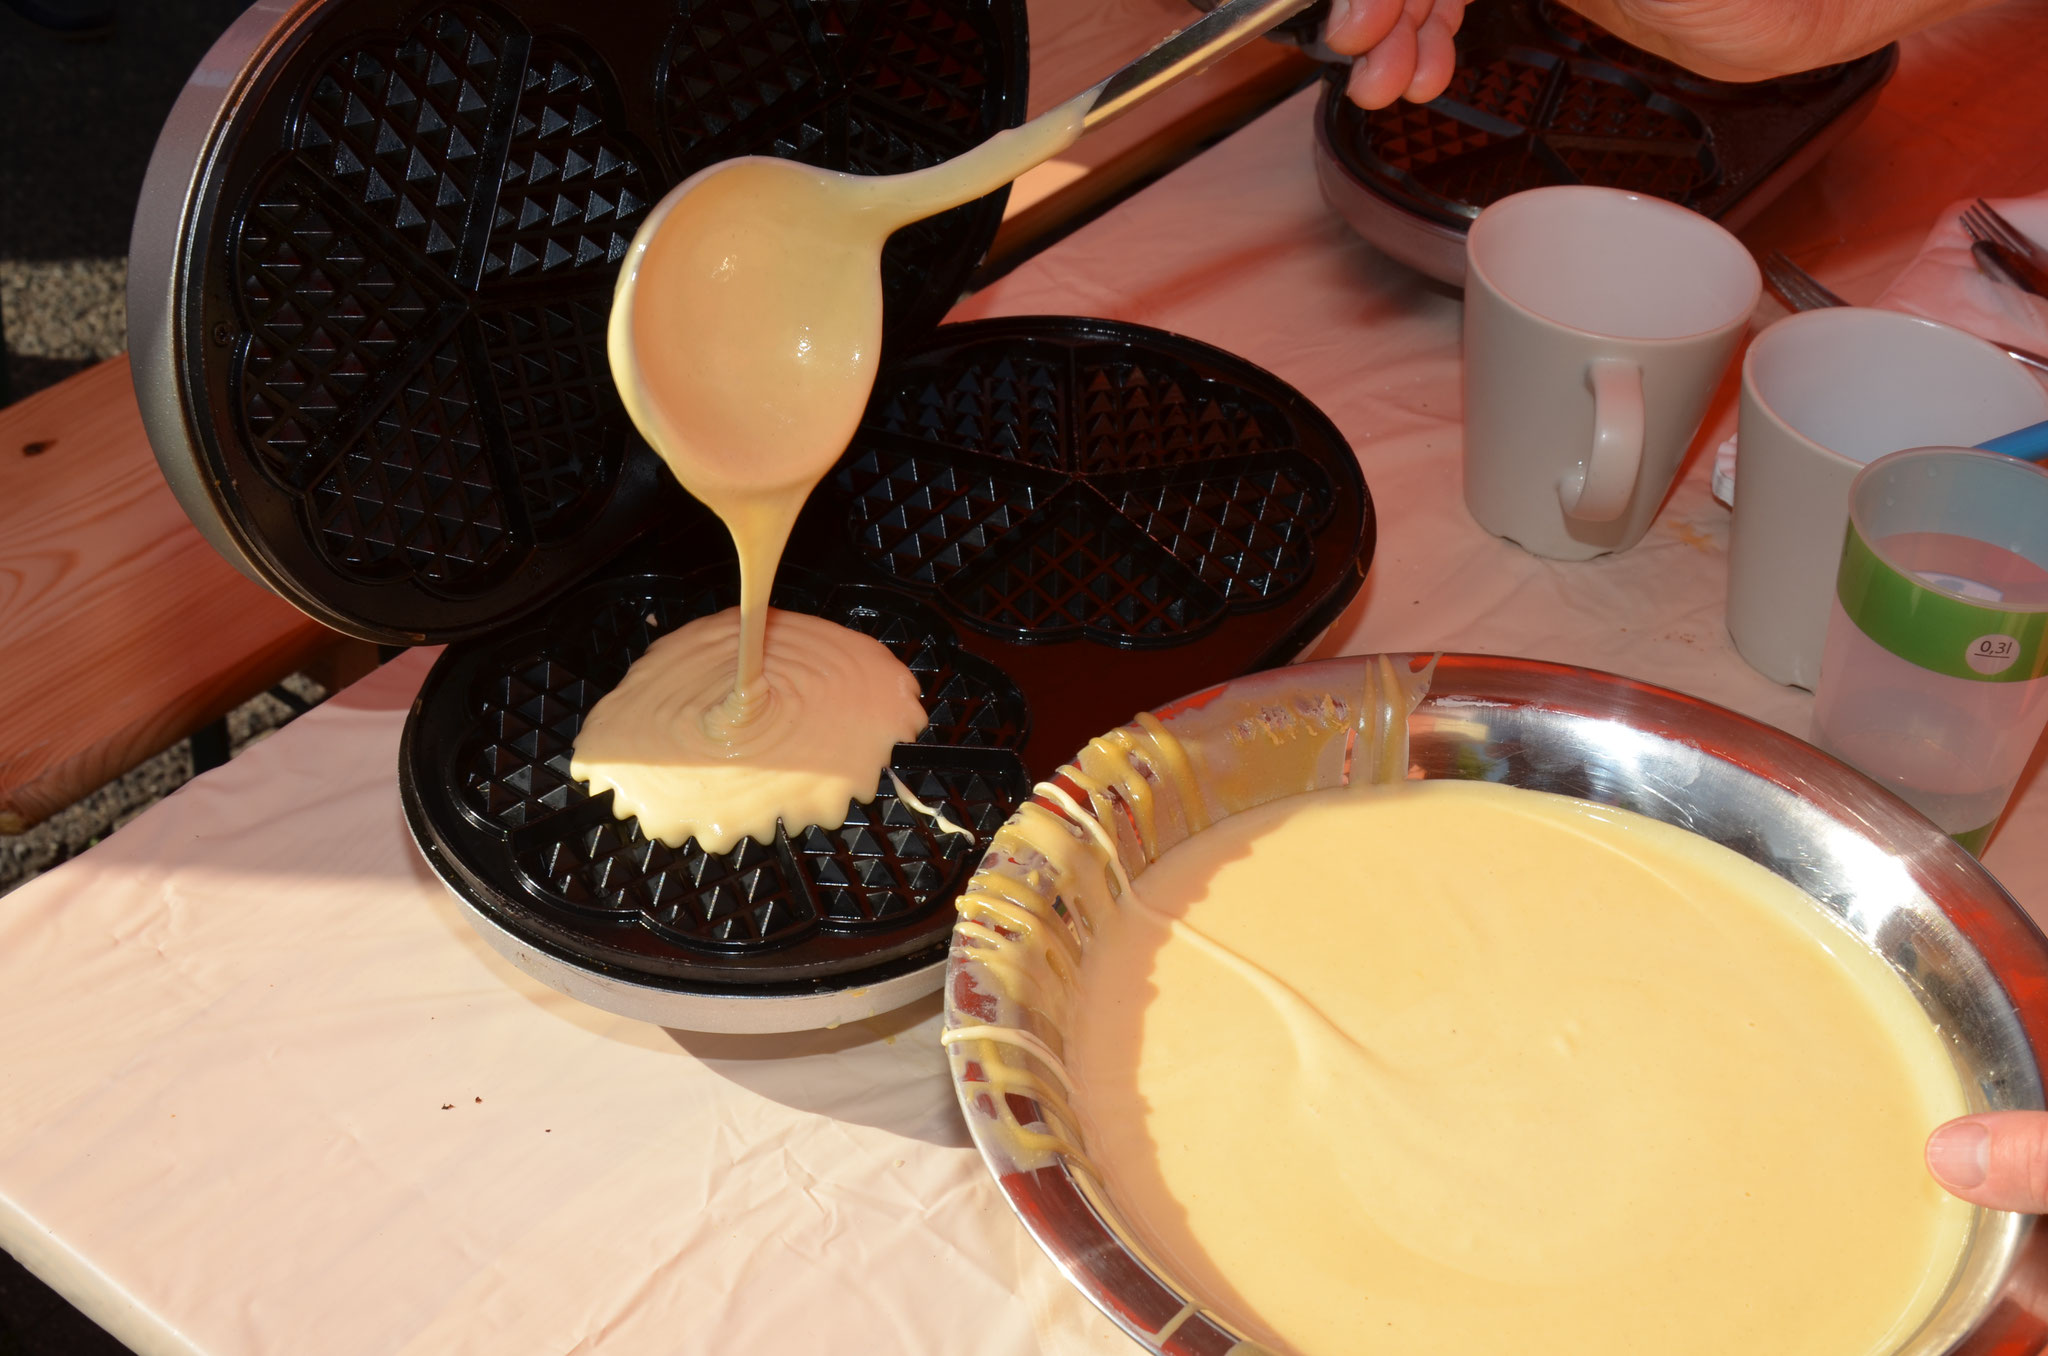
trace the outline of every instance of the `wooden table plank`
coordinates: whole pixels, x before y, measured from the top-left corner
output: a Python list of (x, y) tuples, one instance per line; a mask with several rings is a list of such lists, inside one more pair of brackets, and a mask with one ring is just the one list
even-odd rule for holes
[(200, 538), (163, 482), (144, 436), (125, 357), (110, 360), (0, 412), (0, 713), (0, 832), (18, 832), (162, 749), (323, 654), (342, 639), (234, 571)]

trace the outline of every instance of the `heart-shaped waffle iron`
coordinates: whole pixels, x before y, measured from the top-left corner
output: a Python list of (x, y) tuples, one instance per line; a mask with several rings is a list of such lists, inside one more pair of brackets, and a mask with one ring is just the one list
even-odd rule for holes
[(1398, 104), (1376, 111), (1361, 110), (1344, 97), (1342, 70), (1332, 70), (1317, 120), (1318, 171), (1326, 196), (1360, 233), (1388, 253), (1446, 282), (1463, 282), (1463, 231), (1480, 210), (1503, 196), (1538, 186), (1583, 183), (1624, 189), (1676, 201), (1737, 229), (1794, 180), (1863, 115), (1896, 65), (1896, 49), (1779, 80), (1740, 85), (1708, 80), (1626, 43), (1554, 0), (1506, 0), (1472, 9), (1459, 38), (1459, 63), (1447, 93), (1426, 105)]
[[(676, 181), (729, 155), (765, 150), (852, 172), (898, 171), (935, 163), (1022, 119), (1022, 0), (687, 0), (671, 5), (592, 5), (549, 0), (423, 7), (368, 0), (255, 8), (207, 57), (161, 138), (137, 221), (130, 301), (138, 388), (158, 460), (194, 519), (241, 568), (335, 628), (394, 644), (488, 632), (589, 573), (657, 512), (659, 466), (632, 430), (609, 379), (604, 329), (617, 267), (645, 210)], [(899, 233), (883, 260), (890, 336), (924, 332), (945, 312), (992, 237), (1007, 195), (1000, 192)]]
[[(790, 546), (776, 603), (841, 620), (888, 643), (917, 675), (930, 723), (915, 745), (901, 745), (872, 802), (852, 805), (842, 829), (789, 831), (718, 854), (652, 842), (567, 773), (580, 721), (655, 636), (737, 598), (723, 530), (698, 508), (604, 576), (521, 627), (450, 647), (421, 693), (401, 757), (403, 799), (416, 836), (490, 939), (533, 973), (606, 1007), (675, 1024), (749, 1030), (830, 1020), (902, 1001), (936, 985), (952, 920), (950, 902), (991, 831), (1074, 744), (1072, 732), (1194, 676), (1225, 676), (1295, 656), (1356, 592), (1372, 542), (1371, 508), (1348, 446), (1314, 407), (1258, 368), (1183, 338), (1126, 325), (1041, 317), (941, 327), (888, 367), (853, 445), (811, 499)], [(896, 783), (976, 837), (947, 833), (898, 796)]]
[[(713, 567), (690, 574), (612, 578), (570, 594), (519, 632), (461, 646), (436, 667), (419, 700), (431, 717), (410, 724), (402, 759), (407, 810), (417, 835), (463, 872), (475, 901), (501, 926), (576, 957), (684, 994), (708, 985), (721, 996), (802, 997), (849, 970), (870, 972), (907, 957), (930, 966), (951, 928), (950, 902), (988, 836), (1029, 790), (1019, 757), (1028, 719), (1024, 697), (997, 667), (960, 649), (952, 628), (933, 611), (892, 590), (786, 575), (774, 604), (831, 618), (881, 640), (916, 674), (929, 723), (916, 744), (900, 745), (871, 802), (851, 806), (844, 826), (779, 832), (771, 843), (746, 840), (722, 855), (648, 840), (635, 821), (615, 818), (609, 793), (594, 797), (567, 772), (575, 735), (588, 711), (657, 636), (737, 601), (729, 569)], [(912, 808), (897, 789), (901, 786), (934, 814)]]
[(485, 938), (529, 973), (602, 1007), (670, 1024), (729, 1030), (791, 1030), (879, 1012), (937, 987), (955, 893), (992, 827), (1085, 736), (1175, 692), (1295, 656), (1357, 592), (1373, 542), (1371, 507), (1350, 448), (1319, 410), (1259, 368), (1181, 337), (1112, 322), (1033, 317), (935, 329), (996, 229), (1002, 193), (898, 233), (883, 258), (888, 327), (878, 390), (851, 450), (813, 496), (789, 546), (778, 601), (875, 633), (918, 674), (930, 724), (837, 830), (792, 826), (723, 854), (653, 842), (567, 774), (581, 719), (654, 636), (733, 600), (732, 549), (721, 526), (672, 484), (627, 423), (610, 379), (603, 342), (618, 261), (647, 206), (687, 173), (731, 155), (766, 152), (863, 173), (935, 164), (1020, 118), (1024, 100), (1021, 0), (685, 0), (628, 7), (549, 0), (419, 6), (387, 0), (279, 0), (231, 29), (188, 89), (153, 161), (132, 267), (138, 384), (159, 461), (197, 523), (242, 568), (334, 626), (385, 641), (449, 640), (408, 721), (400, 768), (401, 797), (419, 847)]

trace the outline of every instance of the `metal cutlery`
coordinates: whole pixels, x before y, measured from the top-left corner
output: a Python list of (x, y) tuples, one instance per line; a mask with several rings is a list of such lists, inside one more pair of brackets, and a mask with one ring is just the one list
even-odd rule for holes
[(2038, 266), (2048, 266), (2048, 254), (2029, 237), (1980, 197), (1963, 211), (1962, 220), (1964, 227), (1973, 237), (1993, 240)]
[(2029, 281), (2015, 266), (2018, 262), (2015, 256), (1994, 242), (1980, 239), (1972, 241), (1971, 252), (1980, 272), (1995, 283), (2006, 285), (2038, 295), (2044, 295), (2040, 288), (2031, 285)]
[(1766, 284), (1792, 311), (1803, 311), (1848, 305), (1846, 300), (1831, 291), (1780, 251), (1772, 251), (1764, 260), (1763, 271)]
[(1972, 253), (1980, 268), (1995, 280), (2005, 282), (2035, 295), (2048, 296), (2048, 270), (2031, 241), (1980, 199), (1962, 213), (1960, 222), (1972, 241)]
[[(1845, 300), (1828, 289), (1780, 251), (1774, 251), (1765, 258), (1762, 270), (1766, 284), (1793, 311), (1806, 311), (1847, 304)], [(2048, 372), (2048, 357), (2030, 350), (1992, 342), (2018, 362), (2042, 372)]]

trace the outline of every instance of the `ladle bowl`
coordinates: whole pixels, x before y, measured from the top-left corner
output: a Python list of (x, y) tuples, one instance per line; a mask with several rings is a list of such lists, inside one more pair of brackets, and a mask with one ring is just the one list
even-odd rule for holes
[(1218, 60), (1306, 8), (1312, 0), (1227, 0), (1100, 82), (1019, 127), (1003, 131), (948, 161), (899, 174), (863, 176), (771, 157), (746, 156), (708, 167), (672, 188), (639, 226), (619, 274), (608, 332), (608, 352), (628, 414), (689, 490), (726, 519), (772, 492), (792, 519), (795, 503), (845, 448), (871, 392), (883, 328), (882, 250), (894, 231), (996, 191), (1098, 127)]

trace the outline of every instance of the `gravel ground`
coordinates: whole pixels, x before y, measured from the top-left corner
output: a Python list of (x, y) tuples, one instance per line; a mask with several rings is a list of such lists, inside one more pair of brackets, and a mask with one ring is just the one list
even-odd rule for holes
[(19, 399), (125, 347), (121, 291), (134, 206), (157, 131), (198, 58), (245, 6), (246, 0), (126, 0), (111, 38), (73, 43), (44, 34), (0, 4), (0, 246), (0, 325), (7, 339), (6, 398)]
[[(0, 836), (0, 895), (85, 850), (182, 785), (195, 774), (191, 743), (181, 742), (22, 834)], [(226, 720), (230, 757), (274, 732), (307, 707), (325, 699), (327, 692), (305, 675), (294, 675), (279, 685), (285, 695), (262, 694), (232, 711)], [(0, 1356), (9, 1355), (0, 1345)]]
[(4, 317), (9, 390), (16, 399), (64, 379), (89, 365), (125, 352), (125, 290), (126, 256), (116, 258), (51, 260), (0, 258), (0, 317)]

